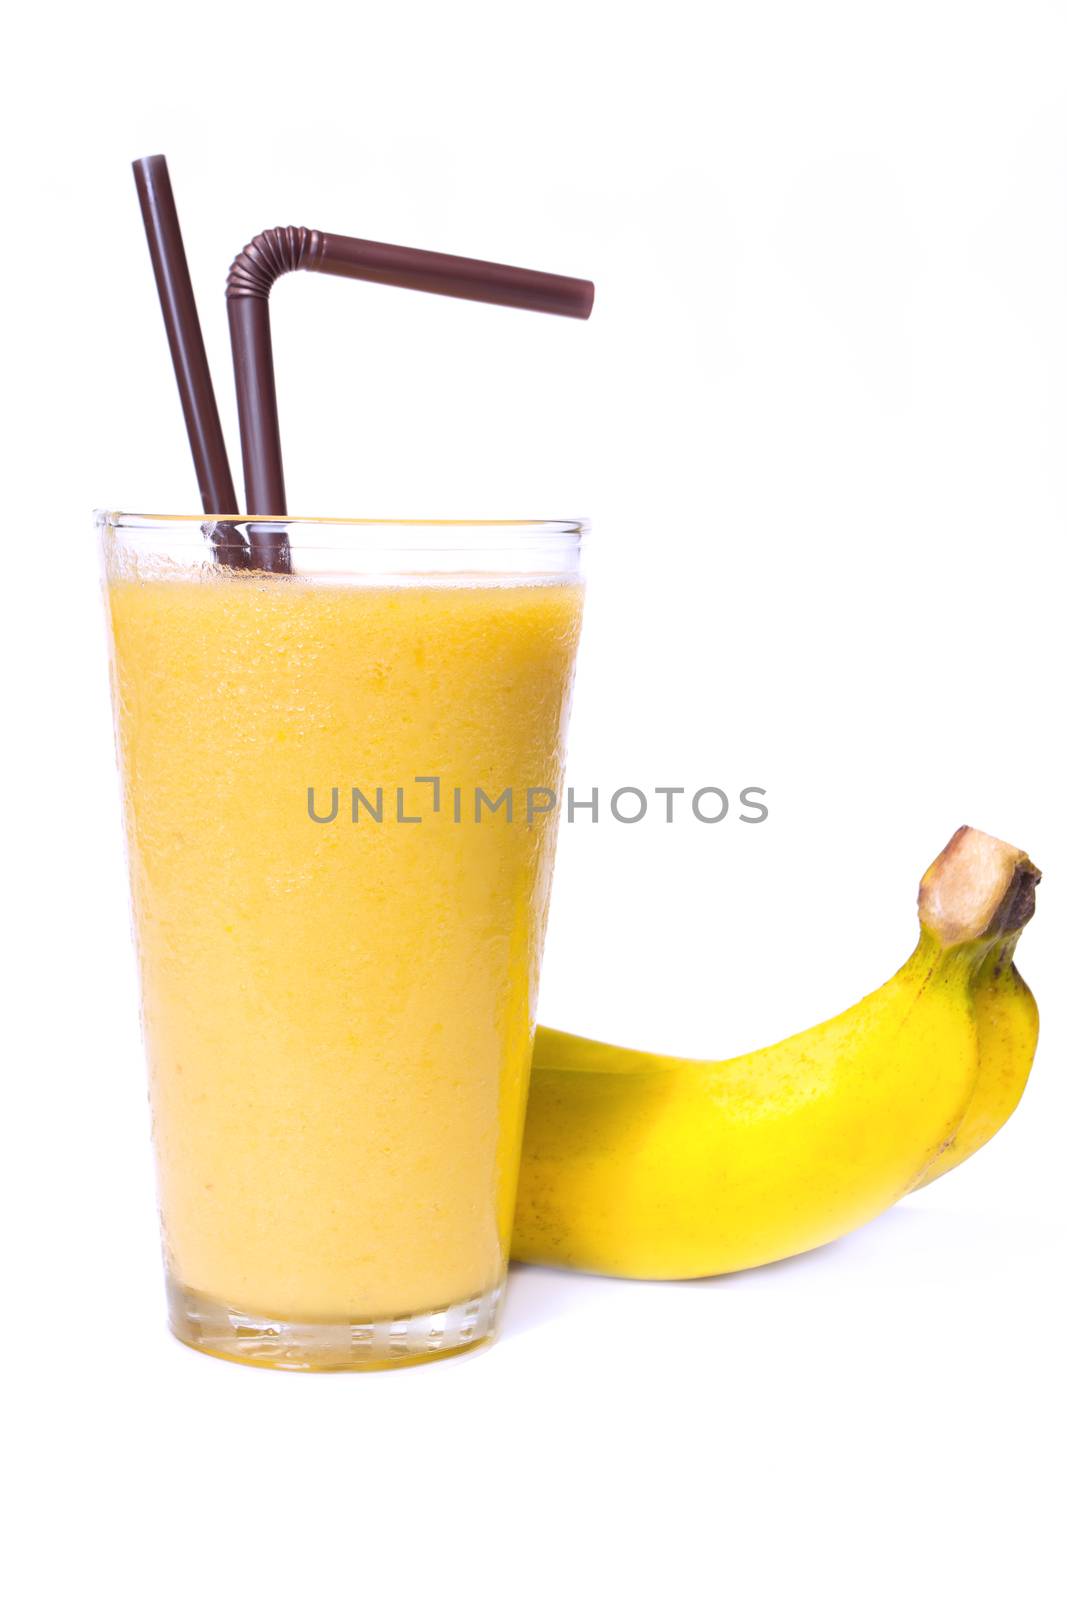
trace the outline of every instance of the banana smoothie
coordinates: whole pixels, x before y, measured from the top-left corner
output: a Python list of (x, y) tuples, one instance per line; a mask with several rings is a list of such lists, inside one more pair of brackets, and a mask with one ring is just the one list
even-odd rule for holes
[[(389, 586), (207, 570), (210, 576), (110, 577), (109, 594), (114, 685), (166, 1258), (172, 1291), (189, 1316), (223, 1316), (232, 1333), (267, 1322), (380, 1329), (493, 1299), (506, 1272), (555, 829), (553, 816), (525, 817), (520, 798), (531, 785), (557, 791), (582, 601), (578, 582), (429, 580)], [(468, 813), (476, 786), (495, 797), (511, 786), (516, 809)]]

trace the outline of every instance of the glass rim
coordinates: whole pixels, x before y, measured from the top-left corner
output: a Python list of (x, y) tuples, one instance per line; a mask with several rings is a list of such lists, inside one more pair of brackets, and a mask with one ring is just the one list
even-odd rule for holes
[(290, 515), (271, 517), (240, 513), (226, 514), (190, 513), (174, 514), (97, 510), (93, 513), (97, 528), (134, 532), (142, 536), (156, 534), (172, 539), (184, 532), (202, 539), (207, 528), (220, 524), (265, 527), (296, 531), (304, 548), (314, 547), (305, 535), (311, 530), (323, 529), (323, 548), (346, 543), (341, 530), (357, 535), (378, 532), (402, 549), (403, 530), (428, 535), (434, 545), (444, 545), (454, 538), (464, 545), (464, 535), (471, 535), (479, 543), (497, 532), (520, 545), (536, 544), (547, 539), (567, 544), (581, 544), (591, 531), (588, 518), (555, 519), (533, 518), (403, 518), (317, 517)]

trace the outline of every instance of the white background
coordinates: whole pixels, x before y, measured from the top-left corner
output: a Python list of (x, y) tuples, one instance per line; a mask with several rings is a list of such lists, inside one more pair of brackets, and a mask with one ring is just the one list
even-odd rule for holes
[[(1062, 1429), (1062, 1329), (1052, 1313), (1060, 1272), (1064, 1110), (1063, 548), (1067, 446), (1067, 13), (1032, 0), (653, 4), (153, 5), (103, 3), (22, 11), (5, 70), (5, 382), (7, 604), (5, 614), (7, 1001), (4, 1140), (7, 1433), (21, 1500), (0, 1563), (27, 1562), (13, 1594), (214, 1595), (277, 1592), (820, 1595), (1053, 1594), (1055, 1482), (1045, 1454)], [(964, 820), (1026, 846), (1047, 875), (1019, 960), (1043, 1007), (1045, 1033), (1023, 1109), (976, 1160), (850, 1239), (783, 1266), (695, 1285), (633, 1285), (522, 1269), (514, 1278), (502, 1341), (485, 1356), (401, 1374), (314, 1379), (240, 1369), (194, 1356), (166, 1336), (90, 508), (198, 509), (128, 162), (157, 149), (168, 154), (230, 441), (236, 442), (222, 291), (228, 260), (255, 231), (290, 222), (592, 276), (599, 296), (588, 326), (301, 276), (279, 286), (274, 318), (291, 509), (307, 514), (592, 516), (597, 533), (569, 768), (574, 785), (764, 785), (772, 812), (764, 827), (642, 824), (563, 829), (541, 1019), (626, 1043), (705, 1055), (739, 1051), (817, 1021), (882, 982), (911, 949), (919, 872)]]

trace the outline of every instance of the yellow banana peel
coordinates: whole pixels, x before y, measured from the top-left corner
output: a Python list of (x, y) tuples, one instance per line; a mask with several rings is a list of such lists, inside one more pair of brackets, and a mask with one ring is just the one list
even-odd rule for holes
[(840, 1237), (967, 1158), (996, 1132), (1019, 1102), (1038, 1038), (1036, 1004), (1011, 960), (1020, 931), (1032, 914), (1039, 873), (1022, 851), (971, 828), (961, 828), (924, 876), (919, 895), (920, 937), (914, 953), (894, 977), (851, 1009), (796, 1036), (731, 1060), (688, 1060), (625, 1049), (542, 1028), (537, 1031), (513, 1244), (515, 1259), (634, 1278), (678, 1279), (726, 1273), (792, 1256)]

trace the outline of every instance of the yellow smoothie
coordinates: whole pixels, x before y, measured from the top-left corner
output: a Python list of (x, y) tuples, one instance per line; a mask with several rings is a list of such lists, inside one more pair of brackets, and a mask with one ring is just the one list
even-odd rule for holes
[[(506, 1270), (556, 818), (539, 812), (527, 821), (528, 789), (559, 790), (562, 746), (581, 611), (581, 586), (571, 581), (426, 581), (395, 587), (208, 570), (140, 580), (113, 576), (109, 584), (114, 683), (166, 1259), (174, 1283), (242, 1313), (301, 1322), (387, 1319), (453, 1305), (498, 1286)], [(473, 808), (477, 787), (494, 800), (511, 786), (514, 812)]]

